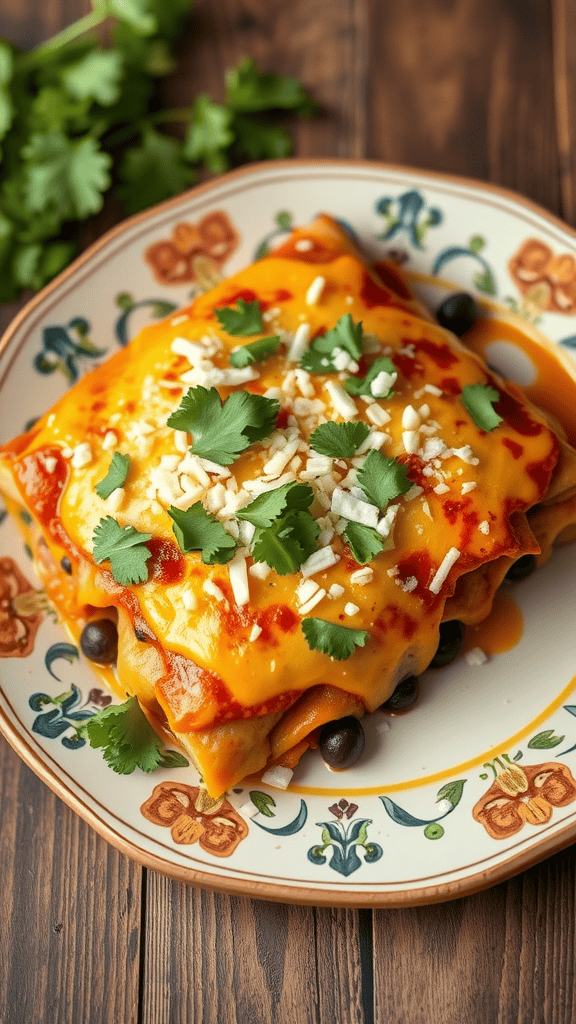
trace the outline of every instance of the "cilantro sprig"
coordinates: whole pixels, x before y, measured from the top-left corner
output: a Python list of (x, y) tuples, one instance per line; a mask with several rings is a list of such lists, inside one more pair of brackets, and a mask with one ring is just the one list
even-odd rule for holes
[(335, 458), (352, 458), (356, 451), (369, 435), (369, 428), (366, 423), (360, 422), (328, 422), (320, 425), (310, 436), (310, 447), (319, 454)]
[(108, 706), (86, 721), (84, 730), (91, 747), (102, 749), (104, 759), (112, 770), (119, 774), (131, 774), (137, 767), (146, 772), (150, 772), (158, 768), (188, 767), (189, 762), (182, 754), (173, 750), (166, 750), (141, 709), (136, 697), (132, 697), (121, 704)]
[(216, 388), (207, 389), (198, 386), (189, 389), (178, 408), (167, 421), (170, 427), (191, 433), (193, 438), (193, 454), (224, 466), (230, 465), (245, 450), (252, 444), (267, 437), (273, 430), (279, 410), (279, 403), (275, 400), (247, 392), (235, 392), (222, 402)]
[(318, 650), (336, 660), (347, 660), (354, 652), (357, 647), (364, 647), (370, 637), (370, 632), (363, 630), (356, 630), (320, 619), (310, 617), (302, 620), (302, 629), (311, 650)]
[(221, 327), (231, 335), (247, 337), (263, 332), (263, 324), (261, 311), (257, 299), (250, 302), (240, 298), (237, 303), (237, 308), (229, 307), (216, 308), (214, 312)]
[(115, 452), (112, 457), (112, 460), (106, 476), (94, 486), (98, 496), (104, 500), (108, 498), (115, 490), (123, 486), (128, 474), (130, 465), (130, 459), (128, 455)]
[(146, 545), (152, 538), (150, 534), (141, 533), (131, 526), (122, 528), (113, 517), (108, 516), (100, 520), (95, 529), (93, 537), (94, 547), (93, 552), (95, 561), (99, 564), (109, 560), (114, 579), (124, 587), (145, 582), (148, 578), (147, 560), (151, 557), (151, 552)]
[[(92, 0), (92, 8), (86, 15), (34, 49), (23, 52), (6, 40), (0, 40), (0, 302), (16, 299), (22, 288), (40, 288), (62, 270), (75, 255), (75, 243), (62, 239), (70, 235), (66, 223), (74, 224), (101, 211), (106, 194), (113, 188), (128, 215), (177, 194), (194, 182), (201, 167), (218, 174), (241, 160), (288, 156), (292, 146), (289, 134), (265, 115), (274, 110), (309, 115), (314, 108), (298, 80), (261, 72), (250, 57), (226, 72), (224, 101), (218, 104), (205, 94), (190, 97), (189, 105), (181, 109), (161, 110), (158, 81), (176, 69), (175, 55), (191, 5), (190, 0)], [(169, 124), (182, 124), (182, 139), (163, 130)], [(106, 45), (94, 30), (106, 22), (109, 30)]]
[(360, 564), (365, 564), (371, 561), (380, 553), (384, 550), (384, 542), (382, 537), (377, 530), (362, 524), (350, 521), (344, 532), (344, 536), (349, 545), (353, 558)]
[(196, 502), (187, 510), (183, 511), (172, 506), (168, 510), (168, 514), (173, 521), (173, 531), (179, 546), (182, 552), (201, 551), (202, 561), (206, 564), (225, 564), (233, 558), (236, 548), (236, 542), (226, 530), (216, 517), (206, 511), (200, 502)]
[(380, 398), (391, 398), (394, 392), (391, 387), (382, 394), (374, 395), (372, 389), (372, 385), (378, 376), (383, 372), (390, 375), (398, 373), (394, 364), (388, 357), (383, 357), (375, 360), (364, 377), (350, 377), (344, 382), (344, 386), (348, 393), (354, 396), (358, 396), (365, 395)]
[(413, 484), (407, 476), (405, 466), (394, 458), (388, 458), (376, 450), (371, 450), (357, 473), (358, 484), (370, 502), (384, 511), (390, 501), (408, 491)]
[(230, 362), (233, 367), (240, 368), (264, 361), (277, 352), (281, 340), (279, 336), (271, 336), (256, 340), (241, 347), (231, 352), (230, 357)]
[(350, 314), (345, 314), (338, 321), (334, 327), (325, 334), (314, 339), (302, 358), (301, 363), (303, 368), (312, 373), (328, 373), (335, 372), (333, 359), (335, 350), (344, 350), (354, 359), (359, 359), (362, 354), (362, 322), (355, 323)]
[(493, 409), (493, 404), (499, 401), (500, 395), (494, 388), (483, 384), (467, 385), (462, 389), (462, 402), (476, 424), (481, 430), (492, 431), (502, 422), (502, 417)]
[(308, 485), (293, 481), (260, 495), (237, 513), (237, 517), (256, 527), (252, 542), (252, 554), (255, 561), (264, 562), (281, 575), (295, 573), (316, 548), (320, 528), (308, 510), (314, 498), (313, 489)]

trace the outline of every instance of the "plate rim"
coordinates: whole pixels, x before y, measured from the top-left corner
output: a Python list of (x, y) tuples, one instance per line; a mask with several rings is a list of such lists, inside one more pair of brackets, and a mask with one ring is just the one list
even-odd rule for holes
[[(576, 823), (572, 823), (529, 845), (526, 849), (488, 868), (439, 885), (383, 891), (355, 891), (342, 888), (326, 889), (241, 878), (209, 873), (175, 863), (142, 848), (116, 831), (62, 781), (31, 746), (0, 706), (0, 732), (28, 767), (61, 799), (106, 841), (120, 852), (141, 865), (173, 878), (226, 894), (311, 906), (325, 906), (347, 908), (400, 908), (445, 902), (482, 891), (518, 874), (573, 843), (576, 836)], [(344, 170), (354, 168), (410, 175), (420, 175), (425, 178), (463, 186), (481, 194), (493, 193), (538, 215), (573, 238), (576, 246), (576, 230), (540, 205), (511, 189), (475, 178), (380, 161), (323, 157), (310, 159), (301, 158), (253, 163), (214, 178), (120, 222), (106, 232), (83, 252), (58, 276), (28, 301), (11, 322), (0, 340), (0, 356), (6, 351), (29, 317), (42, 302), (110, 243), (127, 231), (222, 185), (246, 176), (255, 176), (276, 169)]]

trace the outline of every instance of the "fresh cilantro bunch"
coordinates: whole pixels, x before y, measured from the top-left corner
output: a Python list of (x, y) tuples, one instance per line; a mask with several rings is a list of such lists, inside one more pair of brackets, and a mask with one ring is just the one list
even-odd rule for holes
[[(294, 79), (261, 72), (249, 57), (226, 73), (224, 103), (218, 104), (205, 95), (190, 98), (190, 108), (161, 111), (157, 82), (176, 68), (174, 50), (193, 0), (92, 0), (92, 12), (33, 50), (22, 53), (7, 40), (0, 40), (0, 302), (16, 299), (23, 288), (39, 289), (68, 264), (75, 254), (75, 225), (100, 211), (111, 187), (129, 215), (178, 193), (193, 184), (202, 166), (215, 174), (242, 160), (284, 157), (291, 151), (291, 139), (283, 128), (266, 120), (266, 112), (281, 111), (308, 114), (314, 109), (302, 86)], [(111, 43), (104, 46), (93, 30), (112, 17)], [(184, 139), (162, 131), (167, 124), (181, 124), (184, 129)]]

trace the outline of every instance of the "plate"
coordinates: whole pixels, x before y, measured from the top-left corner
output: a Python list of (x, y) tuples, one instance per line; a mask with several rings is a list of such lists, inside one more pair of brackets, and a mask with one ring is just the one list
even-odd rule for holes
[[(52, 613), (14, 523), (0, 510), (0, 729), (28, 765), (67, 803), (114, 846), (145, 865), (172, 876), (226, 892), (314, 905), (397, 906), (447, 900), (497, 883), (576, 839), (576, 640), (571, 611), (572, 582), (576, 577), (576, 544), (560, 549), (536, 575), (514, 586), (512, 601), (517, 643), (478, 666), (461, 658), (447, 669), (422, 676), (422, 698), (410, 714), (391, 719), (378, 712), (367, 721), (367, 756), (346, 774), (331, 773), (316, 754), (303, 758), (286, 793), (252, 781), (234, 789), (214, 814), (203, 811), (191, 768), (116, 776), (82, 738), (81, 723), (111, 699)], [(435, 305), (454, 287), (475, 291), (488, 318), (498, 311), (503, 334), (482, 343), (488, 361), (535, 393), (547, 386), (553, 403), (562, 402), (559, 390), (541, 377), (552, 347), (566, 372), (576, 381), (572, 353), (576, 347), (576, 235), (549, 214), (509, 192), (470, 181), (371, 163), (288, 161), (254, 166), (224, 176), (128, 221), (106, 235), (25, 308), (0, 345), (0, 440), (7, 440), (59, 398), (77, 378), (131, 338), (146, 323), (184, 306), (196, 291), (237, 270), (281, 241), (293, 224), (305, 224), (322, 210), (343, 221), (373, 257), (399, 261), (422, 296)], [(509, 611), (495, 620), (487, 645), (509, 629)]]

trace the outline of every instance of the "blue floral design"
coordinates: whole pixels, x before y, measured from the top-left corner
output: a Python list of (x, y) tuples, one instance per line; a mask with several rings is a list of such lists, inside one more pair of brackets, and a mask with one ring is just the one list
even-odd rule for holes
[(413, 246), (418, 249), (423, 249), (423, 242), (429, 229), (440, 225), (444, 218), (442, 211), (437, 207), (429, 207), (419, 190), (410, 190), (397, 197), (385, 196), (379, 199), (375, 205), (376, 212), (384, 218), (385, 228), (383, 232), (375, 237), (382, 241), (388, 241), (401, 232), (405, 232)]
[[(80, 690), (73, 684), (70, 690), (56, 697), (52, 697), (44, 693), (35, 693), (29, 699), (29, 706), (34, 711), (39, 712), (32, 725), (32, 731), (48, 739), (55, 739), (62, 736), (62, 745), (69, 749), (77, 749), (85, 745), (86, 741), (82, 733), (81, 724), (91, 717), (96, 713), (93, 709), (84, 708), (75, 711), (71, 710), (80, 704), (82, 697)], [(54, 705), (53, 709), (48, 711), (42, 709), (47, 705)]]
[(475, 235), (470, 238), (468, 246), (454, 245), (443, 249), (436, 258), (432, 268), (432, 276), (438, 276), (440, 272), (447, 264), (460, 257), (470, 257), (480, 268), (473, 278), (473, 283), (478, 290), (488, 295), (495, 295), (497, 291), (496, 279), (490, 266), (481, 253), (487, 241), (480, 235)]
[(437, 793), (436, 802), (447, 801), (451, 806), (442, 814), (432, 819), (420, 819), (405, 810), (387, 796), (379, 796), (389, 817), (398, 824), (407, 827), (424, 827), (424, 834), (426, 838), (433, 840), (441, 838), (444, 834), (444, 827), (438, 824), (444, 818), (451, 814), (460, 801), (466, 780), (460, 779), (451, 782), (442, 787)]
[(308, 853), (308, 860), (317, 865), (322, 865), (326, 863), (327, 859), (325, 852), (328, 848), (332, 847), (332, 853), (329, 865), (331, 869), (346, 877), (360, 868), (363, 862), (358, 854), (358, 849), (363, 849), (365, 863), (374, 863), (381, 858), (383, 851), (380, 845), (367, 842), (368, 825), (372, 824), (371, 819), (360, 818), (346, 825), (341, 821), (329, 821), (316, 823), (322, 830), (321, 845), (311, 847)]
[(178, 308), (174, 303), (163, 299), (149, 299), (136, 302), (130, 293), (124, 292), (116, 296), (116, 305), (123, 310), (122, 315), (118, 319), (115, 326), (115, 332), (119, 342), (122, 347), (126, 346), (130, 340), (128, 336), (128, 325), (131, 314), (137, 309), (150, 307), (152, 316), (157, 319), (167, 316)]
[(74, 383), (79, 377), (78, 363), (82, 358), (95, 359), (106, 354), (106, 350), (97, 348), (89, 339), (90, 323), (82, 317), (76, 317), (64, 325), (52, 325), (44, 328), (42, 334), (42, 351), (35, 356), (33, 364), (36, 370), (43, 374), (50, 374), (60, 370), (70, 383)]

